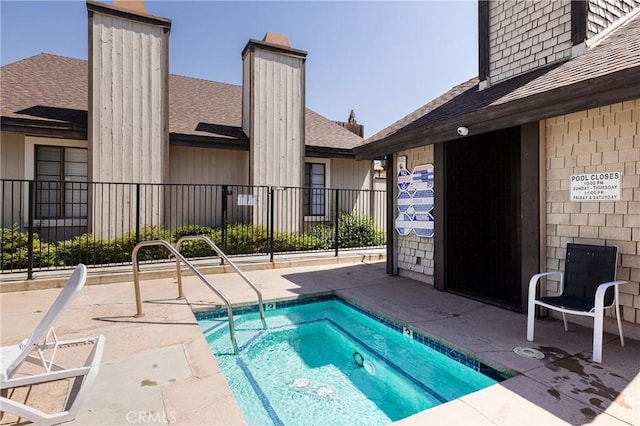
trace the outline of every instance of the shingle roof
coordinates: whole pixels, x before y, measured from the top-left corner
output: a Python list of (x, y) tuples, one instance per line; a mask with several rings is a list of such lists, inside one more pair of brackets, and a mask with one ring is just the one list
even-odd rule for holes
[[(88, 97), (88, 61), (42, 53), (4, 66), (0, 70), (1, 97), (0, 116), (16, 119), (54, 123), (69, 123), (86, 129)], [(205, 142), (210, 138), (218, 140), (227, 140), (231, 143), (245, 140), (241, 129), (242, 90), (240, 86), (175, 75), (169, 75), (169, 121), (170, 133), (198, 138)], [(362, 138), (307, 108), (306, 113), (306, 146), (350, 150), (362, 142)]]
[(478, 78), (473, 78), (459, 85), (367, 139), (355, 150), (358, 158), (392, 151), (416, 146), (418, 138), (421, 145), (455, 139), (454, 122), (467, 126), (476, 124), (485, 131), (497, 128), (489, 123), (504, 119), (506, 113), (513, 114), (509, 121), (511, 125), (524, 124), (518, 121), (518, 115), (529, 120), (546, 118), (579, 110), (577, 103), (569, 102), (572, 96), (591, 96), (593, 105), (602, 105), (615, 102), (614, 95), (607, 94), (609, 88), (614, 87), (618, 90), (620, 101), (640, 96), (640, 12), (597, 44), (578, 57), (537, 69), (494, 85), (484, 90), (478, 90)]

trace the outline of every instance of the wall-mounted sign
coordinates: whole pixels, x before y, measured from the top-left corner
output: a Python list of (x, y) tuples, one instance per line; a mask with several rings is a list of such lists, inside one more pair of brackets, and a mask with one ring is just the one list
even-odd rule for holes
[(407, 157), (405, 156), (398, 156), (397, 159), (397, 165), (396, 169), (399, 170), (408, 168), (407, 167)]
[(621, 200), (621, 183), (622, 173), (618, 171), (613, 172), (599, 172), (570, 175), (570, 201), (614, 201)]
[(260, 203), (260, 198), (261, 197), (250, 194), (239, 194), (238, 197), (238, 205), (241, 206), (256, 206)]
[(434, 168), (432, 164), (416, 166), (412, 172), (404, 168), (399, 168), (397, 173), (397, 184), (399, 191), (397, 199), (397, 206), (399, 213), (395, 220), (395, 227), (399, 235), (407, 236), (412, 230), (417, 235), (421, 237), (432, 237), (434, 234), (434, 219), (431, 213), (434, 206), (434, 193), (433, 189), (434, 175)]

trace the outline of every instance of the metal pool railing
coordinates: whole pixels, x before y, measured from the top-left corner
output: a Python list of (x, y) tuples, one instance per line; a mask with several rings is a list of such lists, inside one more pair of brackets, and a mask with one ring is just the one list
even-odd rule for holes
[[(183, 241), (190, 240), (200, 240), (205, 242), (217, 252), (223, 260), (227, 262), (240, 276), (257, 294), (259, 311), (263, 326), (266, 330), (267, 327), (265, 319), (262, 294), (255, 284), (237, 267), (216, 244), (207, 237), (202, 235), (193, 235), (189, 236), (182, 236), (176, 243), (176, 250), (180, 252), (180, 247)], [(182, 287), (180, 271), (178, 274), (179, 289)], [(176, 256), (176, 267), (179, 271), (180, 267), (179, 260)]]
[(140, 317), (144, 316), (140, 294), (139, 273), (139, 267), (137, 253), (141, 247), (150, 246), (163, 246), (169, 250), (177, 259), (178, 291), (178, 299), (183, 299), (184, 295), (182, 287), (181, 270), (178, 260), (182, 261), (197, 276), (217, 295), (222, 299), (226, 306), (227, 311), (230, 335), (235, 354), (239, 354), (239, 351), (235, 335), (235, 331), (232, 307), (229, 299), (206, 278), (196, 267), (180, 254), (180, 252), (169, 243), (163, 240), (140, 241), (134, 248), (132, 252), (132, 260), (137, 313), (134, 317)]

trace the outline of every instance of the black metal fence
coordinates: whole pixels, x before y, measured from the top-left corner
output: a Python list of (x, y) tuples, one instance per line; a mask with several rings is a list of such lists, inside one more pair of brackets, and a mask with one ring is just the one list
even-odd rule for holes
[[(30, 280), (34, 271), (73, 266), (81, 262), (88, 265), (129, 264), (132, 249), (138, 241), (161, 239), (174, 242), (183, 235), (207, 235), (229, 255), (269, 255), (272, 261), (275, 253), (317, 250), (333, 250), (337, 256), (338, 250), (382, 246), (386, 244), (385, 227), (386, 202), (385, 191), (340, 189), (195, 184), (94, 183), (21, 180), (0, 180), (0, 198), (2, 205), (0, 220), (0, 261), (2, 273), (25, 271)], [(183, 253), (189, 257), (207, 257), (215, 255), (207, 245), (197, 240), (183, 244)], [(152, 247), (141, 249), (140, 258), (144, 260), (166, 259), (169, 255), (164, 250)]]

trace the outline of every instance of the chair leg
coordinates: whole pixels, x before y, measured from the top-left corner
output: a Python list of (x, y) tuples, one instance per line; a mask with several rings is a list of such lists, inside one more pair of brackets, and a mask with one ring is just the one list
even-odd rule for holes
[(564, 325), (564, 328), (565, 332), (568, 332), (568, 324), (566, 318), (566, 316), (564, 312), (562, 312), (562, 316)]
[(534, 341), (534, 332), (535, 310), (535, 303), (530, 299), (528, 304), (527, 325), (527, 340), (530, 341)]
[(619, 335), (621, 346), (624, 347), (624, 339), (623, 332), (621, 324), (621, 321), (620, 308), (618, 303), (616, 303), (615, 307), (617, 323), (618, 325)]
[(603, 328), (603, 324), (604, 310), (596, 308), (595, 313), (594, 319), (593, 344), (593, 361), (597, 363), (602, 363)]

